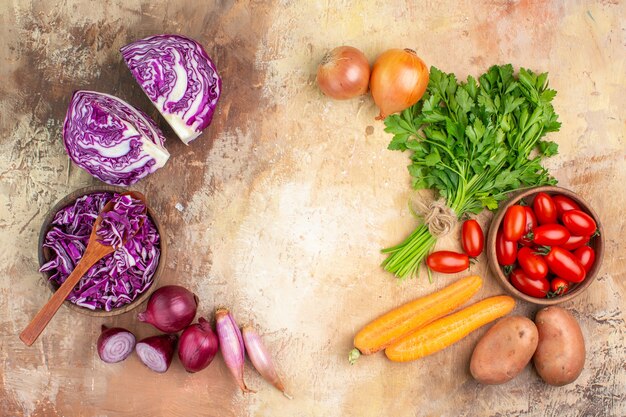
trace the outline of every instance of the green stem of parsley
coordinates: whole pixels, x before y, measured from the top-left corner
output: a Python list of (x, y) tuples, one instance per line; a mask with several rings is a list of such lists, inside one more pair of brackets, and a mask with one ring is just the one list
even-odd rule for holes
[(428, 228), (425, 224), (421, 224), (403, 243), (391, 248), (383, 249), (382, 252), (389, 255), (382, 264), (385, 270), (393, 273), (397, 276), (403, 278), (414, 275), (417, 271), (422, 262), (436, 243), (436, 238), (432, 236)]
[[(409, 276), (414, 276), (417, 272), (421, 264), (431, 251), (437, 240), (430, 232), (428, 226), (422, 223), (405, 241), (396, 246), (384, 249), (380, 252), (390, 255), (381, 263), (384, 269), (395, 274), (399, 278), (403, 279)], [(450, 205), (459, 218), (458, 208), (466, 204), (461, 196), (457, 202)], [(458, 193), (457, 198), (463, 194)]]

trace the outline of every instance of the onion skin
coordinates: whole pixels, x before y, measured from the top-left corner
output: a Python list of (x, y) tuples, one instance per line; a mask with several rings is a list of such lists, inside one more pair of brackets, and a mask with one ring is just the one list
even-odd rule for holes
[(190, 291), (183, 287), (174, 285), (169, 285), (157, 289), (151, 296), (145, 311), (137, 315), (138, 319), (143, 322), (150, 323), (159, 330), (166, 333), (175, 333), (181, 331), (192, 322), (196, 314), (198, 303), (198, 297)]
[(202, 317), (200, 317), (197, 324), (193, 324), (187, 327), (181, 334), (178, 349), (178, 356), (182, 364), (186, 371), (192, 373), (200, 371), (206, 368), (212, 361), (217, 353), (219, 346), (219, 339), (213, 331), (211, 324)]
[(356, 48), (349, 46), (340, 46), (327, 53), (318, 67), (316, 81), (321, 91), (326, 95), (334, 99), (342, 100), (353, 98), (367, 93), (370, 75), (370, 68), (368, 60), (362, 52)]
[(264, 379), (273, 385), (288, 398), (292, 398), (285, 392), (285, 388), (277, 373), (271, 356), (266, 348), (257, 332), (251, 326), (242, 327), (242, 334), (247, 355), (255, 368)]
[(137, 353), (140, 359), (147, 367), (156, 372), (163, 373), (169, 369), (174, 353), (178, 336), (174, 335), (160, 335), (146, 338), (137, 343), (136, 348)]
[(376, 104), (380, 109), (380, 113), (376, 120), (381, 120), (394, 113), (402, 111), (418, 102), (426, 90), (429, 79), (429, 71), (425, 64), (412, 49), (390, 49), (379, 56), (373, 66), (370, 81), (371, 93)]
[(245, 354), (243, 338), (239, 329), (228, 309), (221, 308), (216, 311), (216, 328), (219, 340), (220, 348), (224, 361), (237, 382), (243, 393), (254, 392), (247, 387), (244, 380), (244, 366)]
[(116, 363), (125, 360), (133, 351), (135, 347), (136, 341), (134, 334), (127, 330), (122, 328), (109, 328), (104, 325), (101, 326), (102, 331), (97, 342), (98, 355), (103, 362), (110, 363)]

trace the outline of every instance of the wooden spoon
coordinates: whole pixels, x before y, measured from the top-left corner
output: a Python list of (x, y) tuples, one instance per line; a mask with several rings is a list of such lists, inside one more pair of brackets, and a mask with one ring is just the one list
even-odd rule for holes
[[(28, 346), (31, 346), (42, 332), (84, 274), (97, 262), (105, 256), (113, 253), (115, 249), (111, 246), (102, 244), (98, 242), (96, 232), (102, 220), (102, 214), (112, 210), (116, 201), (110, 200), (103, 208), (96, 219), (93, 226), (87, 247), (82, 257), (72, 272), (41, 309), (19, 336), (20, 340)], [(144, 215), (147, 210), (145, 198), (142, 193), (131, 191), (122, 193), (119, 195), (130, 195), (132, 198), (140, 200), (144, 203)], [(133, 238), (134, 234), (126, 237), (128, 238), (121, 244), (125, 244), (127, 240)]]

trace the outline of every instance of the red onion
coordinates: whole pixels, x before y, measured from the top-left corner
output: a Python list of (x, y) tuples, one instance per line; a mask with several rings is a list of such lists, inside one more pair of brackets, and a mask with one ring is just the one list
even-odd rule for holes
[(247, 387), (244, 381), (244, 366), (245, 354), (243, 340), (240, 330), (228, 310), (224, 308), (221, 308), (216, 311), (216, 328), (219, 340), (221, 353), (227, 366), (243, 392), (254, 392)]
[(107, 363), (114, 363), (123, 361), (131, 354), (135, 346), (136, 338), (130, 331), (122, 328), (109, 328), (104, 325), (101, 326), (102, 331), (97, 342), (98, 353), (101, 360)]
[(137, 316), (140, 321), (149, 323), (161, 331), (167, 333), (175, 333), (187, 327), (193, 320), (196, 314), (198, 299), (196, 295), (181, 286), (169, 285), (157, 289), (150, 297), (146, 310)]
[(167, 371), (171, 363), (178, 338), (176, 335), (160, 335), (146, 338), (136, 344), (136, 351), (140, 359), (147, 367), (156, 372), (163, 373)]
[(292, 399), (285, 391), (284, 385), (278, 376), (271, 357), (257, 332), (250, 326), (247, 326), (241, 329), (246, 352), (251, 362), (262, 377), (273, 385), (284, 394), (287, 398)]
[(178, 350), (178, 356), (185, 369), (189, 372), (197, 372), (207, 367), (212, 361), (218, 351), (219, 343), (218, 338), (213, 331), (211, 324), (201, 317), (200, 317), (197, 324), (193, 324), (187, 327), (181, 335)]

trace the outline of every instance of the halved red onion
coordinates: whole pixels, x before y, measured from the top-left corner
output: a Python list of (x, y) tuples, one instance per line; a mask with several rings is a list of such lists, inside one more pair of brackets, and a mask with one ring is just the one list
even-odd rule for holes
[(107, 363), (116, 363), (125, 360), (132, 352), (135, 347), (136, 337), (129, 331), (122, 328), (109, 328), (102, 324), (102, 330), (97, 342), (98, 353), (101, 360)]
[(180, 331), (189, 325), (195, 317), (198, 304), (198, 299), (195, 294), (183, 287), (175, 285), (169, 285), (157, 289), (151, 296), (145, 311), (138, 314), (138, 320), (149, 323), (161, 331), (167, 333), (175, 333)]
[(147, 367), (156, 372), (163, 373), (167, 371), (171, 363), (178, 338), (176, 335), (161, 335), (146, 338), (137, 343), (135, 349), (140, 359)]
[(202, 317), (200, 317), (197, 324), (193, 324), (187, 327), (181, 335), (178, 350), (178, 356), (185, 369), (189, 372), (197, 372), (207, 367), (212, 361), (218, 351), (219, 343), (218, 338), (213, 331), (211, 324)]

